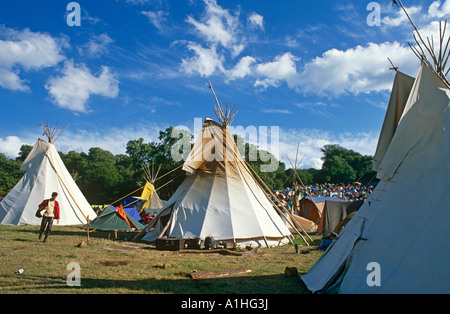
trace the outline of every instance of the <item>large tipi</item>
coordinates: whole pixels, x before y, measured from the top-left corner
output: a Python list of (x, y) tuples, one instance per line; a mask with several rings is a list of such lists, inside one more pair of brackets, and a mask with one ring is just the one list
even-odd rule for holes
[[(450, 278), (448, 229), (450, 214), (449, 208), (450, 164), (450, 86), (445, 76), (445, 65), (450, 55), (447, 49), (450, 39), (443, 43), (446, 24), (440, 34), (440, 47), (447, 47), (435, 55), (433, 43), (426, 45), (416, 28), (423, 48), (413, 50), (422, 62), (415, 80), (397, 71), (390, 100), (374, 159), (373, 167), (381, 181), (366, 202), (343, 230), (339, 237), (305, 275), (301, 276), (308, 289), (314, 292), (336, 293), (450, 293)], [(425, 49), (432, 56), (434, 67), (427, 59), (424, 53)]]
[(59, 136), (55, 130), (41, 124), (48, 138), (48, 142), (39, 139), (21, 166), (21, 170), (26, 171), (24, 175), (16, 185), (4, 198), (0, 204), (0, 223), (11, 225), (40, 225), (41, 219), (35, 216), (38, 206), (43, 200), (51, 197), (52, 192), (58, 192), (57, 200), (60, 205), (60, 225), (75, 225), (87, 223), (87, 217), (94, 219), (96, 215), (92, 208), (70, 175), (59, 155), (53, 143)]
[(185, 179), (157, 216), (136, 239), (153, 242), (159, 237), (190, 238), (201, 238), (212, 237), (217, 241), (227, 241), (236, 243), (240, 245), (267, 246), (275, 245), (281, 242), (287, 242), (291, 234), (284, 221), (264, 192), (258, 185), (252, 175), (247, 165), (240, 155), (236, 144), (227, 124), (230, 120), (226, 118), (219, 123), (207, 118), (204, 122), (201, 133), (194, 145), (183, 165), (183, 169), (187, 174)]

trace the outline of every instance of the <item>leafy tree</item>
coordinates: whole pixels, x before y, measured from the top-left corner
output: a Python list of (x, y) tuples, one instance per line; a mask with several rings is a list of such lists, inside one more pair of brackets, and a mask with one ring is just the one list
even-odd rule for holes
[(123, 155), (121, 158), (121, 164), (128, 163), (127, 167), (122, 169), (121, 172), (126, 168), (131, 169), (135, 174), (134, 179), (143, 186), (145, 183), (145, 174), (142, 168), (143, 165), (153, 166), (155, 172), (160, 169), (158, 175), (162, 179), (155, 182), (155, 188), (163, 186), (158, 192), (162, 199), (168, 199), (175, 191), (181, 183), (184, 178), (184, 173), (181, 169), (168, 173), (175, 169), (183, 163), (183, 160), (174, 160), (174, 152), (179, 152), (178, 146), (179, 140), (187, 141), (187, 152), (181, 153), (189, 153), (191, 146), (192, 135), (189, 131), (175, 129), (172, 125), (165, 130), (159, 132), (158, 141), (147, 143), (141, 138), (137, 140), (132, 140), (128, 142), (126, 152), (129, 157), (128, 161)]
[(348, 183), (356, 181), (354, 180), (368, 181), (373, 177), (374, 173), (371, 169), (372, 161), (372, 156), (364, 156), (352, 150), (346, 149), (335, 144), (326, 145), (321, 149), (324, 154), (322, 158), (324, 162), (322, 168), (318, 173), (316, 177), (318, 183), (330, 182), (337, 183)]
[[(257, 146), (248, 143), (244, 143), (245, 149), (245, 158), (249, 164), (257, 174), (271, 190), (276, 189), (281, 189), (285, 183), (287, 178), (285, 171), (285, 164), (280, 161), (272, 154), (264, 150), (260, 150)], [(254, 178), (259, 182), (258, 177)], [(256, 161), (255, 159), (256, 154)]]
[(16, 159), (17, 160), (23, 163), (23, 162), (31, 151), (33, 147), (25, 144), (21, 146), (18, 156)]
[(78, 184), (82, 181), (85, 175), (85, 169), (88, 169), (87, 162), (87, 154), (83, 153), (78, 153), (74, 151), (69, 151), (67, 154), (59, 153), (67, 169), (72, 176), (75, 182)]
[(130, 165), (136, 170), (141, 168), (143, 164), (148, 164), (152, 158), (155, 153), (156, 148), (154, 147), (154, 143), (144, 143), (144, 138), (140, 138), (137, 140), (130, 140), (127, 144), (126, 149), (126, 153), (130, 156), (130, 160), (131, 164)]
[(116, 157), (108, 151), (98, 148), (90, 148), (87, 158), (86, 169), (84, 169), (85, 176), (83, 183), (85, 196), (93, 203), (96, 204), (108, 203), (112, 201), (110, 196), (117, 195), (117, 187), (120, 181), (120, 175), (116, 166)]
[(294, 184), (297, 185), (302, 185), (302, 183), (305, 185), (310, 185), (314, 183), (315, 181), (314, 179), (318, 170), (313, 168), (307, 169), (297, 169), (297, 173), (301, 180), (301, 182), (295, 174), (294, 169), (290, 168), (285, 171), (287, 177), (286, 181), (285, 186), (289, 186)]
[(0, 154), (0, 196), (4, 196), (13, 188), (23, 175), (24, 171), (20, 170), (21, 161), (8, 159), (4, 154)]

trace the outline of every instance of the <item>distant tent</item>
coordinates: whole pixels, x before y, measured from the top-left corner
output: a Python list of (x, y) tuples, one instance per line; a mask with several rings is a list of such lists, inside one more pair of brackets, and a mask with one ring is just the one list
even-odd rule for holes
[(293, 219), (305, 230), (310, 230), (317, 229), (317, 224), (316, 224), (312, 221), (303, 217), (299, 216), (295, 214), (292, 214)]
[(150, 182), (146, 182), (146, 184), (142, 193), (141, 198), (145, 202), (141, 208), (147, 212), (152, 212), (156, 210), (160, 210), (164, 205), (164, 203), (160, 198), (158, 194), (155, 189), (154, 185)]
[(140, 204), (142, 202), (140, 197), (134, 196), (129, 196), (131, 197), (127, 197), (123, 199), (122, 198), (121, 205), (122, 207), (127, 208), (131, 207), (135, 207), (137, 208)]
[(123, 207), (124, 211), (133, 218), (138, 221), (142, 219), (141, 218), (137, 209), (137, 207)]
[(318, 225), (323, 210), (323, 206), (320, 205), (320, 203), (316, 203), (313, 201), (315, 200), (308, 197), (303, 197), (299, 202), (299, 209), (300, 209), (298, 213), (294, 213), (309, 220), (315, 224)]
[(325, 204), (318, 228), (318, 233), (325, 235), (335, 232), (336, 227), (338, 226), (340, 222), (344, 220), (347, 216), (356, 211), (362, 206), (364, 202), (363, 200), (357, 201), (340, 201), (326, 199)]
[[(115, 230), (122, 231), (143, 230), (144, 226), (140, 223), (122, 207), (117, 207), (107, 206), (99, 216), (90, 223), (89, 229), (92, 230), (110, 231)], [(88, 227), (85, 224), (84, 228)]]
[(90, 220), (95, 218), (96, 214), (78, 187), (62, 161), (53, 143), (57, 139), (55, 130), (41, 124), (50, 142), (46, 142), (41, 139), (38, 140), (21, 166), (21, 170), (27, 171), (16, 185), (4, 198), (0, 203), (0, 223), (11, 225), (40, 225), (41, 219), (36, 217), (35, 213), (39, 205), (43, 200), (51, 197), (52, 192), (58, 192), (57, 200), (60, 204), (61, 212), (60, 225), (74, 225), (87, 223), (87, 216)]
[(345, 202), (345, 201), (336, 197), (305, 197), (300, 200), (299, 205), (300, 209), (298, 215), (303, 218), (313, 223), (314, 224), (313, 228), (318, 230), (318, 232), (322, 233), (322, 227), (321, 229), (323, 219), (323, 215), (326, 201), (337, 202)]
[(164, 206), (158, 215), (136, 239), (152, 242), (161, 237), (190, 238), (201, 238), (212, 237), (217, 241), (229, 241), (244, 245), (250, 244), (258, 246), (278, 245), (282, 241), (288, 240), (291, 234), (282, 218), (264, 192), (258, 185), (252, 175), (245, 161), (241, 157), (233, 136), (228, 128), (228, 124), (232, 118), (227, 110), (220, 120), (221, 124), (207, 118), (204, 122), (201, 133), (184, 163), (183, 168), (187, 174), (184, 181)]
[(158, 211), (164, 206), (164, 202), (160, 198), (155, 188), (154, 183), (158, 179), (158, 175), (160, 170), (160, 166), (155, 174), (152, 163), (152, 169), (147, 165), (143, 167), (146, 177), (147, 181), (142, 192), (141, 197), (142, 200), (147, 201), (143, 204), (142, 208), (147, 213)]
[[(384, 156), (373, 163), (380, 181), (372, 194), (343, 230), (338, 239), (332, 243), (324, 254), (301, 278), (311, 292), (342, 293), (450, 293), (450, 271), (449, 260), (450, 244), (448, 236), (450, 194), (448, 189), (450, 185), (450, 84), (424, 61), (421, 66), (408, 97), (394, 134), (387, 145), (387, 150), (382, 154), (377, 151), (376, 156)], [(369, 284), (371, 265), (376, 262), (380, 270), (379, 284)], [(409, 79), (397, 72), (395, 80)], [(393, 87), (391, 99), (395, 99), (397, 90)], [(381, 140), (387, 139), (380, 134)]]

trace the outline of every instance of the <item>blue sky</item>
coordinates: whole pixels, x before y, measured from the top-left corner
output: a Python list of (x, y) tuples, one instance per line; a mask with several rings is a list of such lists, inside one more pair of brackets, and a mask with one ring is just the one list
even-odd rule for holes
[[(387, 57), (404, 73), (415, 76), (420, 64), (406, 43), (413, 41), (413, 29), (402, 12), (388, 0), (373, 2), (369, 1), (251, 0), (242, 1), (226, 0), (102, 0), (76, 1), (80, 6), (81, 26), (67, 25), (69, 0), (16, 0), (0, 2), (0, 102), (1, 106), (0, 153), (15, 158), (22, 144), (33, 145), (42, 132), (38, 125), (41, 121), (68, 127), (57, 143), (57, 149), (66, 153), (70, 150), (87, 152), (91, 147), (101, 147), (115, 154), (124, 153), (127, 141), (143, 137), (147, 142), (157, 140), (158, 132), (170, 126), (184, 126), (194, 132), (194, 119), (213, 115), (214, 98), (207, 85), (210, 79), (219, 100), (240, 106), (232, 125), (245, 127), (278, 126), (280, 130), (278, 156), (290, 166), (286, 156), (293, 161), (299, 144), (299, 156), (304, 157), (300, 167), (320, 167), (321, 146), (334, 143), (367, 155), (373, 155), (384, 116), (394, 75)], [(427, 35), (437, 31), (436, 22), (450, 16), (450, 0), (432, 1), (403, 0), (417, 27)], [(375, 26), (366, 18), (375, 12)]]

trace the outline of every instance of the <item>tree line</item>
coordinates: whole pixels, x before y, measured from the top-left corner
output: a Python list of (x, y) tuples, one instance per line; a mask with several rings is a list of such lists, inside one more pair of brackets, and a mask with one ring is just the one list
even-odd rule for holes
[[(147, 143), (141, 138), (129, 141), (126, 146), (126, 153), (115, 155), (108, 151), (97, 147), (90, 148), (88, 153), (71, 151), (66, 154), (59, 152), (66, 167), (90, 204), (110, 204), (128, 194), (137, 190), (133, 195), (140, 195), (139, 189), (145, 185), (146, 179), (142, 165), (153, 165), (155, 170), (159, 168), (159, 178), (155, 183), (158, 193), (162, 199), (168, 200), (185, 178), (185, 173), (181, 168), (171, 171), (182, 165), (183, 161), (175, 161), (170, 153), (178, 138), (171, 137), (174, 127), (170, 127), (160, 133), (157, 141)], [(358, 180), (362, 183), (366, 183), (374, 179), (375, 173), (371, 168), (373, 156), (364, 156), (352, 150), (346, 149), (335, 144), (326, 145), (321, 149), (323, 164), (322, 169), (296, 169), (303, 184), (307, 185), (330, 182), (335, 183), (352, 183)], [(23, 145), (16, 159), (9, 159), (0, 153), (0, 195), (4, 196), (11, 190), (25, 173), (19, 168), (33, 147), (28, 145)], [(279, 190), (300, 183), (294, 169), (286, 169), (284, 162), (279, 162), (276, 171), (270, 172), (261, 172), (261, 165), (270, 163), (263, 162), (258, 157), (256, 161), (247, 161), (250, 165), (271, 190)], [(255, 149), (251, 144), (245, 143), (246, 157), (250, 149)], [(257, 153), (271, 154), (256, 147)]]

